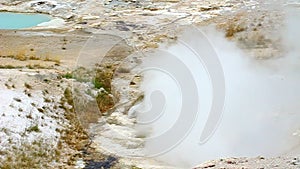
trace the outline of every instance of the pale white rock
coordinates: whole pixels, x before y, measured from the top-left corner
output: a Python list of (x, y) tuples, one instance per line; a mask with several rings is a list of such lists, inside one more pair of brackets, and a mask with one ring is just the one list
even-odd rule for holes
[(75, 168), (78, 169), (83, 169), (85, 166), (85, 161), (84, 163), (83, 159), (79, 159), (76, 161)]
[(83, 27), (78, 25), (74, 26), (75, 29), (83, 29)]
[(64, 19), (58, 18), (54, 19), (53, 19), (47, 22), (44, 22), (37, 25), (39, 27), (55, 28), (63, 27), (65, 24), (65, 23)]
[(83, 16), (82, 19), (85, 20), (95, 20), (100, 18), (100, 16), (93, 16), (89, 15), (91, 16)]

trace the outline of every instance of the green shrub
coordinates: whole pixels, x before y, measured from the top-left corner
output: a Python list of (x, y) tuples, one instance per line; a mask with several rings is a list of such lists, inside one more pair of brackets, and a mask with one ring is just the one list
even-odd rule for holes
[(26, 130), (29, 132), (40, 132), (40, 130), (38, 126), (39, 125), (35, 125), (30, 127)]
[(68, 72), (69, 73), (67, 73), (61, 76), (64, 78), (68, 79), (72, 79), (73, 78), (73, 74)]

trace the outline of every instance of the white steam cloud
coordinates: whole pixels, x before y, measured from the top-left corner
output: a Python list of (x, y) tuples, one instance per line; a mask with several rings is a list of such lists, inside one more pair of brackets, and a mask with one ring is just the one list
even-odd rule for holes
[[(300, 34), (300, 14), (294, 11), (287, 20), (286, 28), (282, 33), (282, 37), (286, 52), (283, 57), (273, 58), (266, 60), (258, 60), (248, 56), (232, 42), (224, 38), (224, 34), (217, 31), (211, 27), (204, 30), (214, 47), (218, 55), (224, 71), (226, 87), (226, 98), (225, 107), (222, 118), (214, 135), (205, 143), (200, 146), (199, 139), (209, 112), (212, 98), (212, 89), (209, 78), (202, 64), (197, 60), (192, 52), (178, 44), (162, 47), (162, 49), (172, 53), (185, 63), (192, 72), (198, 86), (199, 100), (199, 113), (193, 128), (185, 140), (169, 152), (158, 158), (177, 166), (184, 168), (189, 168), (207, 160), (225, 157), (238, 157), (243, 156), (252, 157), (262, 155), (267, 157), (299, 153), (300, 135), (300, 48), (299, 44)], [(181, 100), (181, 95), (179, 90), (171, 77), (161, 73), (153, 71), (146, 73), (145, 79), (143, 83), (143, 88), (145, 91), (145, 103), (150, 103), (149, 99), (151, 92), (155, 89), (159, 89), (163, 91), (167, 102), (163, 113), (158, 120), (150, 124), (151, 128), (151, 137), (158, 136), (169, 129), (179, 116), (180, 112)], [(150, 146), (146, 144), (146, 149), (150, 150), (161, 144)], [(193, 35), (187, 35), (196, 41), (198, 37), (193, 37)], [(156, 56), (157, 61), (165, 56)], [(141, 108), (145, 111), (150, 106)]]

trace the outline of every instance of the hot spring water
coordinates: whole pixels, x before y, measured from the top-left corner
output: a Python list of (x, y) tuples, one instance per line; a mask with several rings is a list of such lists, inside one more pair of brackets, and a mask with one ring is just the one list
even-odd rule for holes
[(51, 19), (48, 15), (40, 14), (34, 14), (18, 13), (4, 12), (0, 12), (0, 29), (17, 29), (28, 28), (36, 26), (41, 23), (50, 21)]

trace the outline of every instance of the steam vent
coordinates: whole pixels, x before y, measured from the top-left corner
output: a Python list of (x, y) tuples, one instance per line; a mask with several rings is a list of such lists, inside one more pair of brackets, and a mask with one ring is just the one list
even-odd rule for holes
[(300, 169), (300, 33), (300, 0), (284, 0), (278, 1), (264, 0), (0, 0), (0, 169)]

